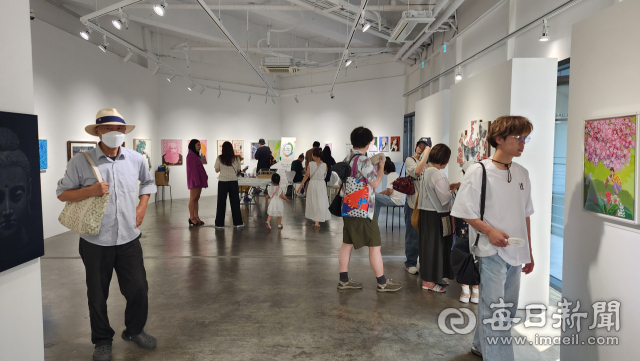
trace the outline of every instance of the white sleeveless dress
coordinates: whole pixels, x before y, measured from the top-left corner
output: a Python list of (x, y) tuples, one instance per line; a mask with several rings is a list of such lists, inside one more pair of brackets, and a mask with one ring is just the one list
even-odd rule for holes
[(306, 198), (306, 202), (305, 217), (316, 222), (324, 222), (331, 219), (331, 214), (329, 210), (328, 197), (326, 184), (324, 179), (327, 171), (327, 166), (325, 163), (321, 163), (318, 170), (318, 165), (314, 162), (309, 163), (309, 176), (313, 175), (309, 182)]
[(284, 214), (284, 200), (280, 197), (283, 193), (283, 189), (281, 186), (277, 186), (271, 185), (268, 189), (268, 193), (270, 197), (269, 204), (267, 212), (268, 215), (274, 217), (282, 217)]

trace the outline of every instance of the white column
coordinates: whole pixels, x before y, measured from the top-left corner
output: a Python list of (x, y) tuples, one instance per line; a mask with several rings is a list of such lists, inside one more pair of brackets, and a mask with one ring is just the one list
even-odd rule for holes
[[(29, 360), (44, 360), (44, 354), (41, 280), (40, 261), (37, 259), (0, 273), (0, 361)], [(0, 42), (4, 50), (0, 55), (0, 111), (32, 114), (34, 110), (31, 36), (29, 15), (30, 9), (29, 0), (3, 1), (3, 6), (0, 12)]]

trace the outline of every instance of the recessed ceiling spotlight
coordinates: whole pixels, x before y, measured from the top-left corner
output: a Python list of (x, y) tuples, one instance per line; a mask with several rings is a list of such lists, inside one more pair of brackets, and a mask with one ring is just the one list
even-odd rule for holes
[(297, 94), (294, 99), (295, 99), (296, 103), (299, 103), (299, 101), (297, 97)]
[(539, 41), (544, 42), (550, 41), (549, 40), (549, 35), (548, 30), (547, 19), (544, 19), (543, 22), (543, 30), (542, 35), (539, 39)]
[(196, 84), (197, 83), (193, 82), (192, 83), (188, 88), (189, 91), (191, 91), (195, 88)]
[(352, 60), (350, 59), (346, 59), (345, 63), (345, 67), (348, 67), (352, 62)]
[(176, 76), (176, 74), (174, 74), (166, 79), (170, 82), (172, 82), (172, 81)]
[(104, 40), (103, 45), (99, 45), (99, 49), (103, 51), (104, 52), (106, 52), (106, 50), (109, 44), (107, 40), (106, 35), (103, 36)]
[(367, 31), (370, 28), (371, 24), (369, 23), (364, 23), (362, 26), (362, 31), (363, 33)]
[(153, 7), (154, 10), (156, 14), (160, 16), (164, 16), (166, 7), (167, 7), (167, 4), (165, 0), (161, 0), (160, 3), (161, 4), (155, 4)]

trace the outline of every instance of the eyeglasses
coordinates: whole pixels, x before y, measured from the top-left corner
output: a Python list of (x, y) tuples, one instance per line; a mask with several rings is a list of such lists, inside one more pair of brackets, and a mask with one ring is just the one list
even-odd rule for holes
[(529, 142), (531, 139), (531, 137), (527, 135), (528, 136), (520, 135), (510, 135), (515, 138), (519, 143), (523, 143), (524, 142), (525, 144)]

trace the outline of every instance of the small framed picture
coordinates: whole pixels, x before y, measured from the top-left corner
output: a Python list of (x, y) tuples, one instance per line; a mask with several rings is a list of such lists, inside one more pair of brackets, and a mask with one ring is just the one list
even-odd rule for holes
[(87, 151), (93, 149), (97, 147), (97, 142), (93, 141), (67, 141), (67, 153), (68, 161), (74, 156), (80, 152)]

